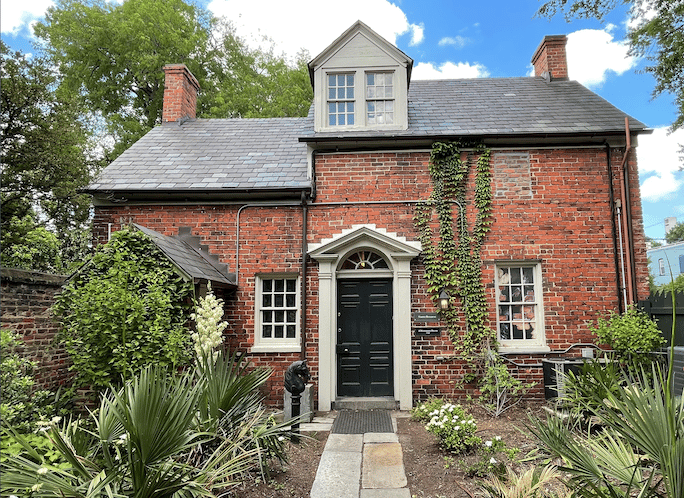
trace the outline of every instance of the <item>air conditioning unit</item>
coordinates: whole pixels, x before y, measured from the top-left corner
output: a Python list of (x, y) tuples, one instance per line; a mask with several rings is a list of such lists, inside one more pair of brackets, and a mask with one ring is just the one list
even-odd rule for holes
[(549, 400), (563, 397), (565, 393), (564, 389), (564, 385), (567, 373), (571, 371), (576, 374), (580, 371), (585, 361), (593, 361), (589, 358), (565, 357), (567, 358), (560, 357), (556, 358), (547, 358), (542, 360), (544, 383), (545, 399)]

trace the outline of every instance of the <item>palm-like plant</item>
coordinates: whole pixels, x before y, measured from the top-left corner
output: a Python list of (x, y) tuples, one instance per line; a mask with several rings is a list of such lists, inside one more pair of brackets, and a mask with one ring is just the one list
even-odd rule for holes
[[(531, 428), (551, 456), (562, 458), (563, 465), (559, 468), (571, 475), (567, 485), (575, 491), (577, 496), (617, 498), (634, 496), (680, 498), (684, 497), (684, 397), (673, 398), (668, 381), (663, 382), (663, 373), (654, 366), (651, 374), (614, 379), (611, 385), (602, 385), (594, 395), (583, 401), (584, 408), (600, 420), (602, 429), (593, 433), (589, 430), (581, 432), (573, 423), (550, 417), (546, 421), (531, 420)], [(616, 385), (623, 385), (625, 380), (639, 383), (614, 390)], [(598, 405), (606, 408), (597, 410)]]
[(481, 483), (485, 498), (570, 498), (572, 491), (558, 484), (561, 476), (557, 469), (550, 464), (545, 467), (537, 467), (529, 469), (518, 476), (512, 469), (508, 468), (506, 478), (495, 476)]
[(60, 427), (51, 427), (49, 434), (65, 463), (64, 469), (46, 465), (40, 454), (19, 435), (14, 436), (25, 447), (25, 455), (9, 456), (2, 466), (2, 483), (0, 487), (3, 494), (29, 494), (34, 497), (132, 497), (137, 498), (183, 496), (213, 496), (213, 490), (227, 487), (242, 472), (252, 465), (259, 450), (249, 447), (254, 429), (261, 422), (259, 417), (245, 418), (240, 429), (233, 433), (234, 438), (219, 443), (199, 466), (191, 464), (189, 458), (193, 448), (214, 435), (197, 430), (196, 417), (202, 384), (195, 381), (193, 374), (173, 375), (161, 367), (150, 366), (144, 369), (120, 390), (103, 397), (94, 432), (89, 432), (77, 421), (67, 421)]

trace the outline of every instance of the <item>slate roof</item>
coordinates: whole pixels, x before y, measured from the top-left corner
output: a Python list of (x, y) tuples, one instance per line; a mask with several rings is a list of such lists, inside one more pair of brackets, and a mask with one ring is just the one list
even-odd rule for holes
[[(307, 118), (232, 119), (199, 119), (182, 124), (170, 123), (153, 129), (106, 168), (87, 190), (93, 193), (106, 191), (147, 192), (213, 192), (302, 190), (312, 187), (307, 172), (307, 142), (326, 141), (342, 142), (357, 139), (438, 139), (446, 137), (501, 137), (513, 139), (579, 135), (624, 134), (625, 113), (575, 81), (558, 80), (549, 82), (542, 77), (411, 81), (408, 99), (409, 129), (402, 131), (359, 131), (314, 133), (312, 111)], [(645, 124), (629, 117), (631, 132), (647, 132)]]
[(111, 163), (87, 189), (91, 191), (108, 190), (167, 190), (178, 191), (239, 189), (260, 190), (291, 188), (298, 189), (309, 188), (311, 184), (307, 177), (307, 146), (298, 141), (298, 137), (314, 126), (310, 118), (271, 118), (267, 119), (199, 119), (181, 124), (170, 123), (154, 128)]
[(181, 229), (178, 237), (170, 237), (140, 225), (134, 224), (136, 228), (146, 234), (165, 255), (184, 273), (195, 281), (200, 280), (206, 280), (224, 287), (235, 288), (235, 274), (227, 273), (227, 265), (220, 263), (217, 257), (209, 254), (207, 247), (199, 244), (199, 237), (191, 237), (189, 229)]

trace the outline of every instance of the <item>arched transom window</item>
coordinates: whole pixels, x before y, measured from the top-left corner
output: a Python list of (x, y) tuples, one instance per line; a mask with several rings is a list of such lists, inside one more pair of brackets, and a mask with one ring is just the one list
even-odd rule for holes
[(343, 270), (367, 270), (390, 269), (384, 258), (375, 252), (368, 250), (358, 250), (350, 255), (343, 264), (340, 269)]

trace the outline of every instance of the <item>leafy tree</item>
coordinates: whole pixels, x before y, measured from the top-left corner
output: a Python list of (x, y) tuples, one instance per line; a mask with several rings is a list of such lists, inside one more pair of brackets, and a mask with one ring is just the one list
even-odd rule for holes
[[(89, 155), (91, 144), (88, 133), (80, 118), (80, 111), (74, 100), (67, 92), (57, 91), (57, 77), (46, 59), (38, 57), (27, 58), (20, 52), (12, 52), (0, 41), (1, 93), (0, 155), (3, 168), (0, 175), (3, 243), (3, 265), (7, 246), (19, 244), (22, 239), (27, 251), (35, 251), (36, 247), (29, 247), (24, 237), (27, 232), (48, 224), (59, 236), (59, 247), (71, 245), (69, 234), (80, 232), (89, 218), (90, 198), (77, 192), (79, 188), (87, 185), (97, 164)], [(37, 269), (45, 269), (47, 254), (42, 254)], [(46, 241), (47, 233), (35, 234)], [(40, 224), (35, 213), (40, 212)]]
[(64, 86), (80, 92), (89, 110), (101, 113), (117, 143), (109, 159), (114, 158), (161, 120), (164, 84), (163, 66), (170, 63), (184, 63), (199, 81), (202, 90), (198, 103), (198, 115), (212, 117), (305, 115), (310, 102), (305, 66), (290, 67), (283, 57), (277, 57), (271, 51), (249, 50), (244, 42), (236, 36), (231, 25), (212, 17), (206, 10), (181, 0), (128, 0), (120, 4), (103, 0), (59, 0), (48, 11), (44, 22), (36, 25), (36, 34), (46, 42), (46, 51), (64, 75)]
[(656, 83), (653, 94), (657, 96), (663, 93), (673, 93), (678, 110), (678, 114), (672, 126), (673, 131), (684, 126), (684, 2), (669, 0), (547, 0), (538, 11), (537, 15), (552, 17), (559, 12), (564, 12), (566, 18), (595, 18), (601, 20), (611, 11), (620, 5), (629, 5), (632, 19), (638, 21), (637, 27), (632, 28), (627, 36), (630, 46), (631, 55), (644, 56), (654, 64), (645, 69), (654, 76)]
[(677, 242), (684, 241), (684, 222), (680, 222), (675, 225), (671, 230), (667, 232), (665, 238), (667, 243), (670, 244)]
[(22, 218), (13, 217), (6, 223), (6, 230), (3, 234), (2, 248), (0, 254), (0, 260), (3, 267), (40, 271), (51, 273), (61, 273), (64, 269), (61, 258), (59, 241), (56, 235), (35, 222), (34, 216), (30, 213)]

